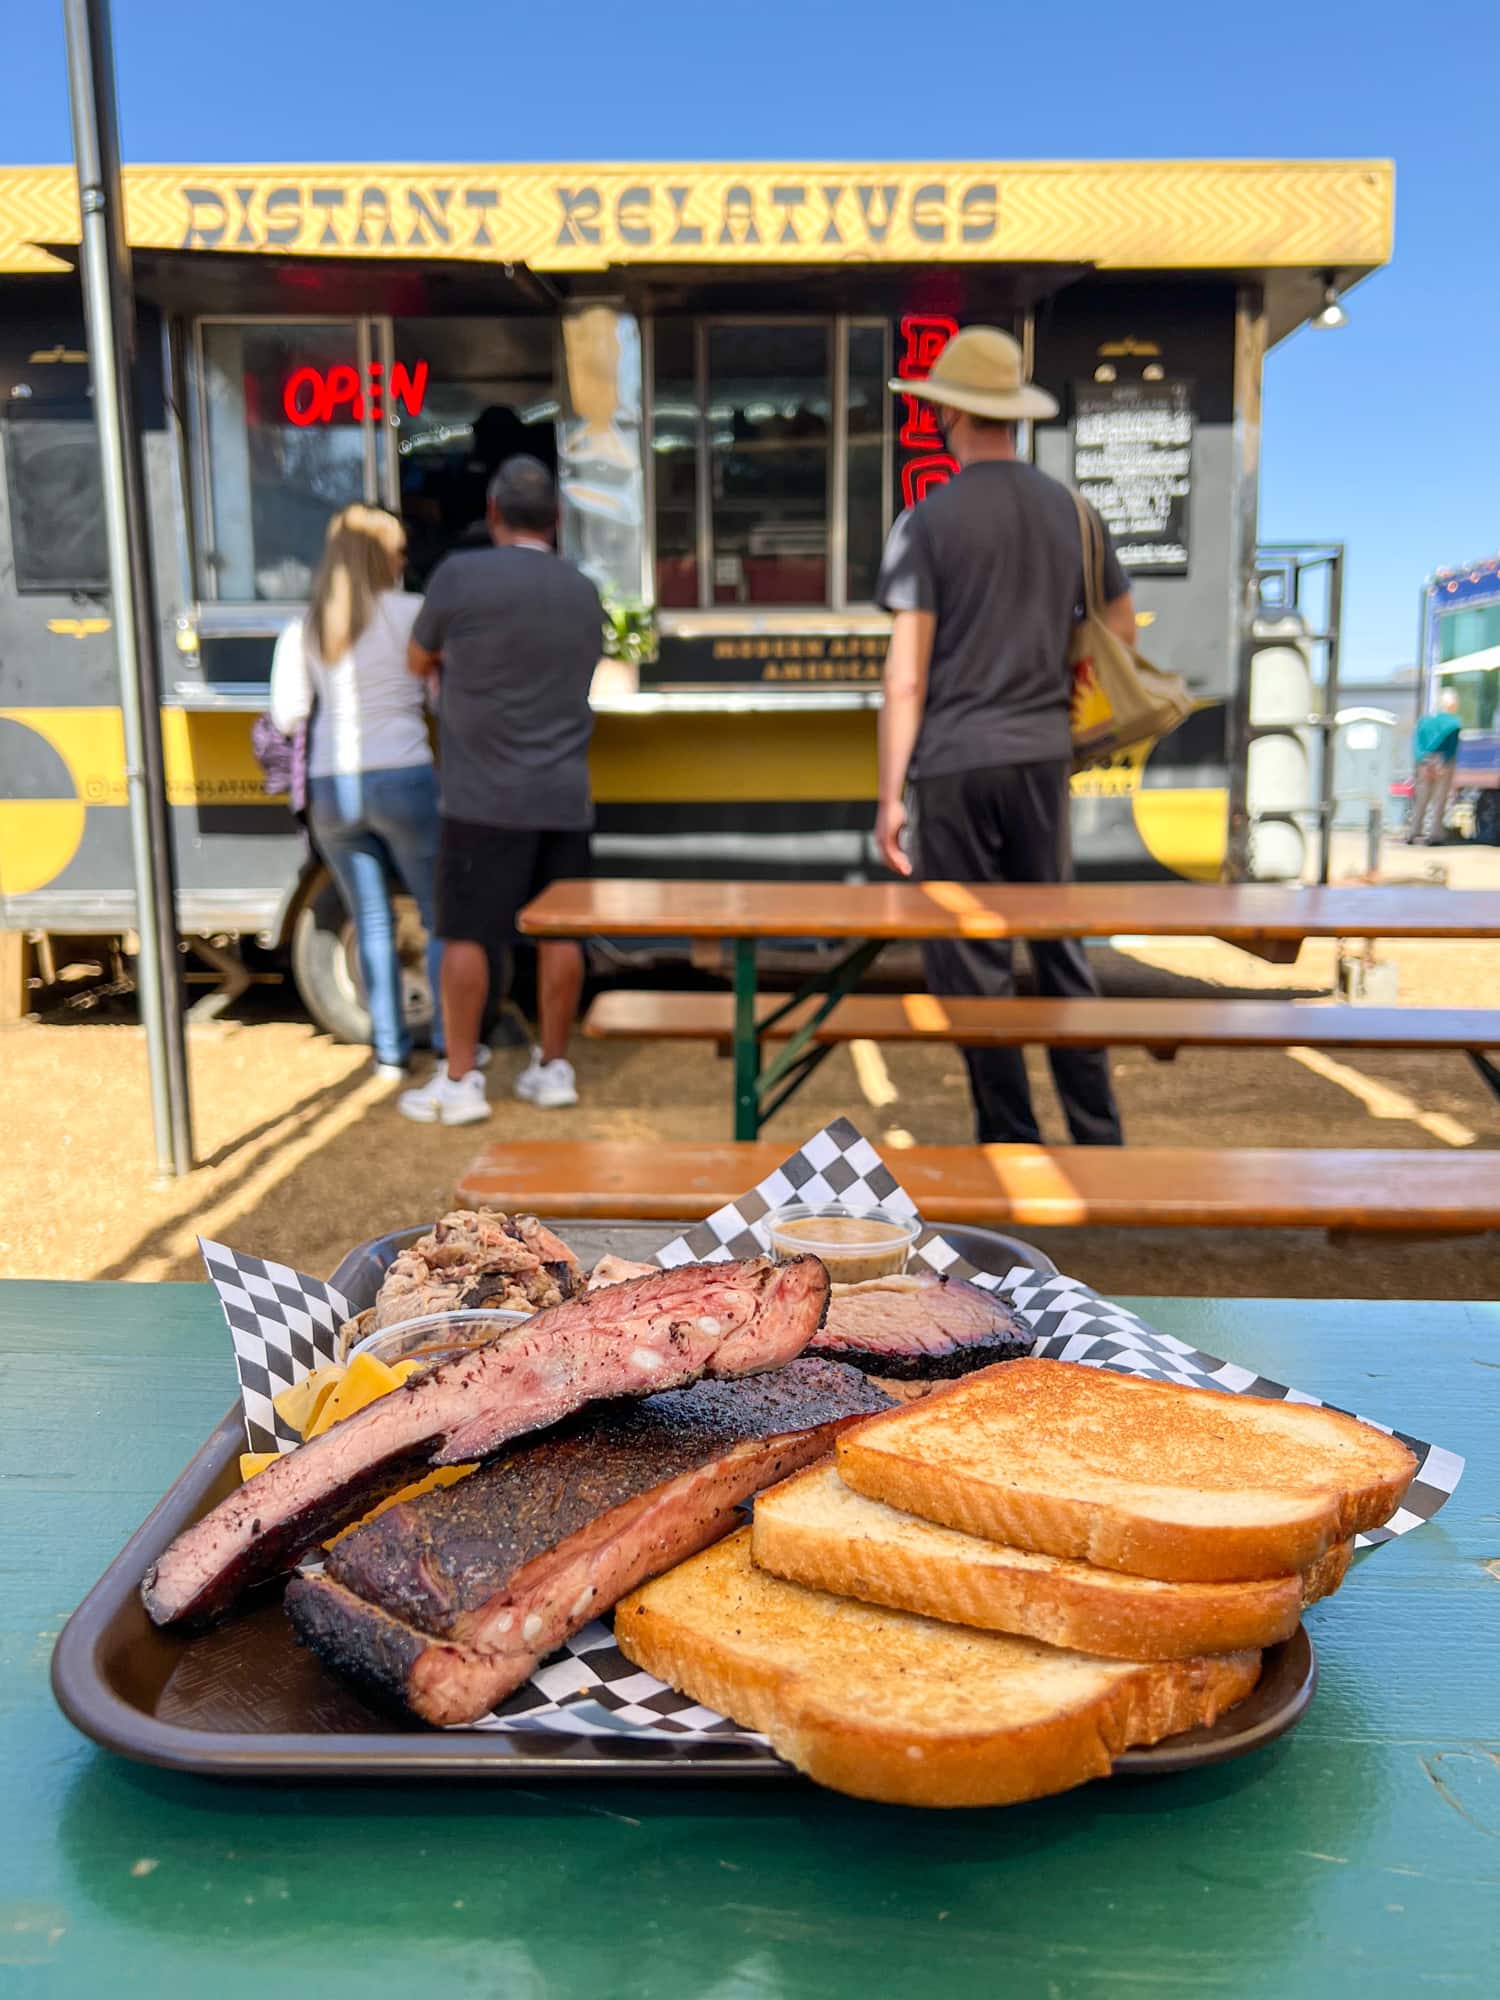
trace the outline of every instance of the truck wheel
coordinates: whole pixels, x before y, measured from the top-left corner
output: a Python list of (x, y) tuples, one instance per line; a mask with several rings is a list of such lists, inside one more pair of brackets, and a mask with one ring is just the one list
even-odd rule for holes
[[(291, 956), (293, 975), (300, 996), (313, 1021), (336, 1041), (358, 1044), (370, 1042), (370, 1026), (353, 925), (332, 876), (323, 874), (299, 913), (293, 930)], [(401, 960), (403, 1009), (408, 1026), (418, 1041), (424, 1040), (432, 1021), (432, 996), (426, 970), (424, 934), (410, 899), (400, 895), (395, 899), (398, 945)]]
[(1479, 794), (1476, 801), (1474, 817), (1474, 835), (1477, 842), (1494, 846), (1500, 845), (1500, 790), (1485, 790)]

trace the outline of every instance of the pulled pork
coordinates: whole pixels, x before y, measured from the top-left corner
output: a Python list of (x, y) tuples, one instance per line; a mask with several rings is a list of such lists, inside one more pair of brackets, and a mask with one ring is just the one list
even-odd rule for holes
[(430, 1314), (453, 1310), (496, 1309), (530, 1312), (560, 1304), (584, 1289), (583, 1271), (570, 1248), (533, 1216), (482, 1210), (451, 1212), (436, 1223), (431, 1231), (398, 1255), (384, 1277), (374, 1305), (341, 1329), (341, 1353), (370, 1333)]

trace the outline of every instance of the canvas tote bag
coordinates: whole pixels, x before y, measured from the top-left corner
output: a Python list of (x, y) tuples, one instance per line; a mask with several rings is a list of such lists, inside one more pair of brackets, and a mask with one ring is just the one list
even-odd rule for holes
[(1177, 727), (1196, 705), (1183, 679), (1158, 669), (1136, 649), (1125, 645), (1102, 621), (1103, 532), (1096, 512), (1075, 492), (1082, 544), (1085, 593), (1084, 616), (1073, 632), (1069, 656), (1071, 676), (1070, 717), (1075, 772), (1105, 761), (1120, 751), (1160, 737)]

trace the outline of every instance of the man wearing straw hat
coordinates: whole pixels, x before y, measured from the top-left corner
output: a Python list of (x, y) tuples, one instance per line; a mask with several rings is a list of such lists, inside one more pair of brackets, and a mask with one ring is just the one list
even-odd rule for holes
[[(1078, 517), (1070, 490), (1016, 456), (1016, 421), (1056, 417), (1056, 399), (1026, 379), (1019, 344), (998, 328), (970, 327), (952, 337), (925, 380), (892, 382), (893, 392), (925, 398), (959, 473), (897, 519), (885, 551), (876, 598), (895, 617), (884, 673), (877, 847), (893, 872), (933, 880), (1058, 883), (1071, 879), (1069, 641), (1085, 595)], [(965, 1049), (980, 1143), (1040, 1141), (1022, 1052), (1017, 1049)], [(1075, 1144), (1119, 1144), (1122, 1135), (1104, 1050), (1051, 1050), (1052, 1074)], [(1007, 941), (939, 940), (922, 947), (928, 988), (935, 994), (1006, 997), (1015, 993), (1011, 946)], [(1038, 990), (1055, 998), (1093, 996), (1097, 991), (1085, 950), (1076, 940), (1031, 943)], [(1135, 643), (1132, 594), (1105, 530), (1104, 618), (1124, 641)]]

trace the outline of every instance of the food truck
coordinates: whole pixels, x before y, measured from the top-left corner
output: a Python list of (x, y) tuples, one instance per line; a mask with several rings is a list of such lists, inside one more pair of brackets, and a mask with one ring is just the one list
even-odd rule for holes
[[(345, 916), (282, 800), (268, 797), (250, 745), (278, 631), (300, 610), (330, 513), (358, 498), (397, 510), (408, 528), (412, 587), (480, 524), (487, 476), (508, 453), (527, 449), (558, 469), (562, 547), (600, 583), (614, 660), (595, 690), (599, 868), (620, 873), (859, 876), (874, 869), (875, 715), (887, 624), (872, 599), (891, 520), (954, 471), (921, 401), (887, 385), (922, 378), (957, 327), (988, 322), (1012, 329), (1061, 416), (1021, 430), (1019, 449), (1101, 506), (1131, 575), (1148, 655), (1186, 678), (1200, 706), (1175, 734), (1075, 781), (1075, 848), (1081, 873), (1213, 879), (1244, 864), (1247, 663), (1256, 608), (1255, 528), (1262, 366), (1266, 352), (1389, 256), (1394, 191), (1387, 163), (1357, 162), (127, 168), (123, 181), (137, 302), (138, 385), (161, 627), (164, 744), (184, 936), (289, 951), (306, 1002), (325, 1027), (357, 1033), (361, 1013)], [(127, 933), (133, 918), (121, 732), (94, 425), (76, 258), (78, 201), (71, 169), (0, 169), (0, 928), (45, 933)]]
[(1500, 645), (1500, 554), (1462, 567), (1437, 570), (1423, 588), (1420, 631), (1419, 714), (1436, 707), (1441, 693), (1449, 688), (1458, 694), (1462, 730), (1454, 779), (1454, 803), (1470, 808), (1475, 839), (1500, 846)]

